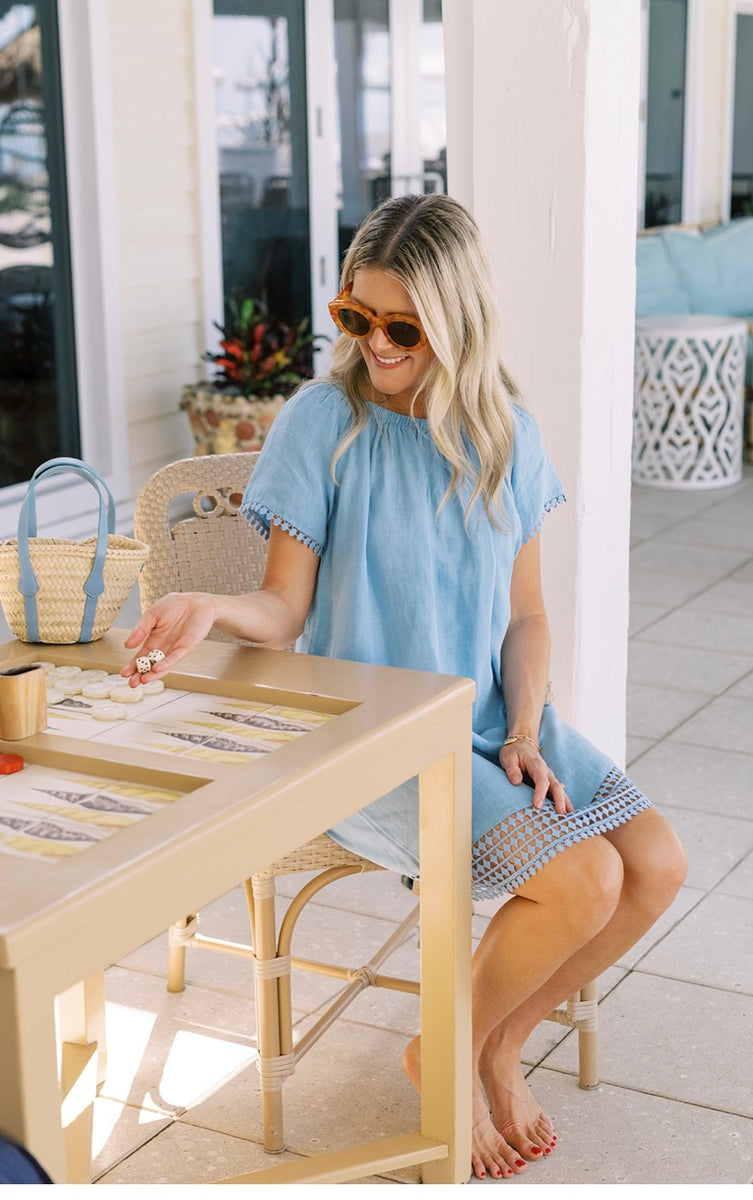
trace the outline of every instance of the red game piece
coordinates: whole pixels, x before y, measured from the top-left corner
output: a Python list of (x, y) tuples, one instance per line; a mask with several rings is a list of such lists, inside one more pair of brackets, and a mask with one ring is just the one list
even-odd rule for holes
[(0, 774), (7, 774), (14, 773), (21, 770), (24, 765), (24, 760), (20, 755), (8, 753), (6, 754), (0, 754)]

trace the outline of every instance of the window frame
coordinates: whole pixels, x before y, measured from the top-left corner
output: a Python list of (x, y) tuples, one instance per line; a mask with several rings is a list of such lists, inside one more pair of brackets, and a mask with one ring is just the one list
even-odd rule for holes
[[(336, 197), (332, 170), (334, 105), (333, 0), (304, 0), (304, 32), (306, 72), (308, 159), (309, 182), (317, 178), (316, 195), (309, 186), (309, 220), (312, 329), (329, 332), (331, 322), (327, 305), (335, 293), (338, 275)], [(217, 325), (224, 320), (224, 298), (222, 265), (221, 213), (219, 191), (219, 158), (216, 135), (213, 81), (213, 0), (192, 0), (195, 69), (197, 148), (199, 169), (198, 196), (201, 236), (201, 259), (204, 344), (211, 348), (217, 341)], [(328, 358), (328, 345), (317, 347), (314, 366), (317, 372), (325, 369)]]
[[(117, 501), (128, 501), (129, 471), (118, 258), (119, 248), (108, 21), (106, 6), (95, 0), (58, 0), (57, 8), (68, 219), (81, 448), (81, 457), (102, 472)], [(39, 527), (44, 534), (64, 530), (66, 536), (79, 537), (91, 532), (91, 513), (96, 509), (92, 489), (85, 484), (51, 480), (38, 499)], [(7, 537), (15, 536), (18, 505), (27, 491), (25, 482), (0, 489), (0, 533)]]
[[(308, 127), (310, 282), (313, 332), (330, 337), (333, 329), (327, 304), (339, 287), (338, 198), (334, 169), (337, 107), (335, 91), (334, 0), (304, 0), (304, 25)], [(213, 57), (213, 0), (193, 0), (197, 135), (205, 345), (213, 346), (218, 338), (215, 322), (222, 321), (224, 309), (218, 164), (212, 83)], [(422, 0), (410, 0), (410, 13), (405, 0), (388, 0), (390, 29), (400, 28), (402, 37), (390, 39), (391, 69), (391, 109), (399, 115), (398, 130), (410, 111), (412, 124), (416, 126), (420, 109), (417, 88), (402, 68), (418, 56)], [(415, 139), (396, 135), (393, 120), (393, 151), (401, 173), (415, 174)], [(327, 370), (332, 343), (323, 339), (316, 348), (315, 372)]]
[[(702, 191), (701, 186), (701, 156), (702, 122), (700, 98), (703, 75), (703, 40), (701, 0), (687, 0), (686, 25), (682, 180), (681, 189), (681, 222), (693, 223), (701, 220)], [(650, 5), (651, 0), (641, 0), (641, 53), (639, 123), (639, 161), (637, 207), (637, 223), (639, 229), (645, 228), (644, 220), (646, 187), (648, 60)]]
[(735, 90), (737, 47), (737, 19), (739, 15), (753, 16), (753, 0), (730, 0), (728, 15), (727, 44), (727, 87), (725, 101), (723, 141), (723, 162), (721, 186), (721, 216), (723, 221), (730, 221), (732, 191), (731, 176), (732, 172), (735, 111)]

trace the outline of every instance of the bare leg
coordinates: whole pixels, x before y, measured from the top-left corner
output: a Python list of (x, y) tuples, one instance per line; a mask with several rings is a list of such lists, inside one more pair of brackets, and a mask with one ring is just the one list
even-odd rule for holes
[[(489, 1173), (496, 1178), (524, 1171), (526, 1164), (517, 1147), (509, 1143), (493, 1125), (478, 1077), (480, 1055), (492, 1033), (531, 997), (578, 951), (593, 939), (610, 919), (617, 906), (622, 888), (622, 865), (618, 851), (604, 839), (595, 837), (569, 847), (541, 868), (493, 917), (473, 959), (473, 1061), (476, 1074), (472, 1168), (479, 1178)], [(406, 1050), (403, 1064), (412, 1083), (420, 1087), (420, 1039), (415, 1039)]]
[(686, 867), (685, 855), (675, 833), (653, 808), (638, 814), (628, 823), (603, 835), (619, 853), (623, 864), (624, 880), (619, 902), (611, 919), (590, 941), (566, 960), (540, 988), (531, 994), (492, 1031), (479, 1057), (480, 1077), (489, 1102), (494, 1125), (523, 1158), (533, 1159), (550, 1151), (553, 1133), (550, 1121), (541, 1113), (524, 1080), (519, 1058), (524, 1041), (551, 1010), (588, 981), (595, 978), (629, 949), (670, 905), (684, 879)]
[[(652, 808), (610, 833), (579, 843), (554, 857), (495, 914), (476, 952), (473, 965), (474, 1063), (479, 1074), (474, 1095), (474, 1138), (472, 1168), (476, 1176), (510, 1176), (525, 1169), (525, 1161), (541, 1156), (554, 1145), (553, 1128), (534, 1100), (522, 1075), (519, 1055), (526, 1037), (554, 1006), (606, 968), (639, 939), (669, 905), (685, 877), (685, 855), (675, 833)], [(416, 1087), (420, 1088), (420, 1042), (415, 1038), (404, 1054), (404, 1068)], [(482, 1090), (482, 1081), (493, 1115), (492, 1120)]]

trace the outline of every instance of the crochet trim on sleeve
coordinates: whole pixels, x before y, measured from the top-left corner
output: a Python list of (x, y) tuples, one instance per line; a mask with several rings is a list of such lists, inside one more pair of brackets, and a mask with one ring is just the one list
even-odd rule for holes
[(282, 529), (314, 551), (320, 558), (322, 554), (322, 545), (312, 537), (301, 530), (265, 505), (249, 501), (242, 509), (244, 515), (252, 526), (265, 540), (269, 540), (269, 526), (273, 525)]
[(561, 504), (566, 502), (566, 497), (563, 492), (545, 502), (543, 510), (539, 519), (535, 526), (527, 531), (523, 535), (523, 542), (526, 543), (538, 534), (542, 528), (545, 516), (556, 508)]

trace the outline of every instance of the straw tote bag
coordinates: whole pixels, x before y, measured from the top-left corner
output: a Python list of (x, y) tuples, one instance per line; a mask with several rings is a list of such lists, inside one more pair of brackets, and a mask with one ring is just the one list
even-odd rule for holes
[[(148, 545), (115, 533), (115, 502), (103, 478), (90, 466), (78, 459), (56, 458), (47, 461), (35, 470), (20, 510), (17, 539), (0, 542), (0, 603), (11, 631), (23, 642), (69, 644), (98, 640), (110, 629), (117, 614), (124, 604), (149, 553)], [(82, 541), (37, 537), (36, 490), (39, 484), (58, 474), (75, 474), (91, 484), (98, 496), (97, 534)]]

